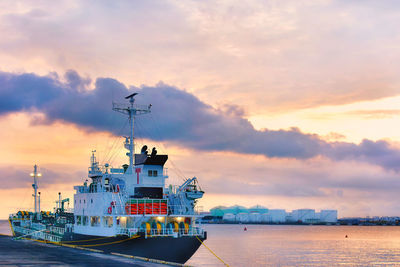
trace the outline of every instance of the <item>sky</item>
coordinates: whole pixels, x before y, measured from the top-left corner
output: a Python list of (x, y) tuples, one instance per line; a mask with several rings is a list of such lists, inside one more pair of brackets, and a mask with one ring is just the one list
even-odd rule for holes
[(361, 216), (400, 216), (400, 118), (400, 79), (398, 73), (400, 66), (400, 29), (397, 25), (400, 18), (400, 4), (395, 1), (211, 1), (187, 1), (4, 1), (0, 2), (0, 130), (0, 219), (19, 209), (30, 209), (33, 203), (30, 172), (37, 163), (43, 175), (39, 180), (43, 209), (52, 209), (60, 191), (64, 197), (73, 197), (73, 186), (85, 182), (91, 150), (96, 150), (98, 161), (118, 167), (127, 162), (121, 136), (127, 132), (126, 118), (111, 110), (112, 101), (121, 102), (126, 95), (138, 91), (137, 102), (144, 105), (152, 104), (152, 113), (138, 117), (135, 125), (137, 148), (145, 144), (169, 155), (167, 183), (180, 184), (186, 178), (197, 176), (205, 194), (199, 205), (204, 211), (218, 205), (264, 206), (289, 210), (302, 208), (337, 209), (340, 217)]

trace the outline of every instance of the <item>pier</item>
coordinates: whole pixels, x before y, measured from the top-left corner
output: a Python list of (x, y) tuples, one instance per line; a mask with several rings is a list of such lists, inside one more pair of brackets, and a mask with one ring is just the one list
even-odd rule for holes
[(22, 265), (37, 266), (58, 265), (69, 266), (73, 266), (77, 265), (82, 266), (93, 266), (97, 265), (102, 266), (117, 266), (121, 267), (130, 266), (140, 267), (147, 266), (169, 266), (164, 264), (159, 264), (146, 261), (102, 253), (101, 251), (96, 252), (88, 250), (84, 250), (70, 247), (57, 246), (57, 245), (42, 243), (30, 240), (15, 240), (10, 236), (0, 235), (0, 265), (18, 266)]

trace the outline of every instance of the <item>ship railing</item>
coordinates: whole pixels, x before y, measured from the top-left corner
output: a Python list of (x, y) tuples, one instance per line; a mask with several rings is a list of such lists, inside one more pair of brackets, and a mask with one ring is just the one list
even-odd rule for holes
[(32, 228), (36, 230), (44, 230), (46, 229), (46, 225), (39, 223), (32, 223)]
[(170, 228), (154, 229), (146, 230), (148, 229), (138, 228), (117, 228), (116, 231), (116, 235), (126, 235), (130, 237), (131, 237), (138, 234), (144, 234), (145, 239), (146, 238), (151, 237), (169, 237), (192, 236), (204, 236), (204, 229), (196, 226), (194, 227), (190, 227), (187, 229), (177, 229), (177, 230)]
[(62, 237), (45, 232), (47, 230), (45, 229), (39, 230), (21, 227), (19, 226), (13, 226), (14, 233), (15, 232), (22, 234), (19, 238), (27, 237), (32, 239), (43, 240), (54, 242), (61, 242)]
[[(118, 103), (114, 102), (111, 104), (113, 105), (113, 109), (127, 109), (129, 106), (129, 104), (122, 103)], [(134, 104), (134, 108), (138, 110), (138, 111), (143, 110), (147, 111), (149, 108), (149, 106), (148, 105)]]
[(64, 208), (64, 212), (70, 213), (74, 213), (74, 208)]
[(198, 227), (191, 227), (188, 229), (180, 229), (176, 230), (169, 228), (164, 228), (160, 230), (156, 229), (152, 229), (149, 231), (144, 231), (145, 237), (145, 238), (152, 237), (171, 237), (192, 236), (204, 236), (204, 231), (202, 228)]
[(170, 205), (169, 208), (170, 212), (170, 216), (179, 215), (201, 215), (199, 214), (203, 211), (203, 207), (201, 206), (196, 206), (194, 209), (185, 205)]
[(102, 175), (103, 173), (100, 169), (100, 168), (97, 170), (92, 170), (92, 167), (88, 167), (88, 174), (91, 175)]
[(185, 229), (179, 229), (179, 235), (182, 236), (203, 236), (204, 234), (204, 229), (203, 229), (199, 227), (192, 227), (187, 230)]
[(116, 230), (116, 234), (119, 235), (129, 235), (129, 233), (128, 228), (117, 228)]
[(57, 234), (62, 236), (62, 234), (63, 236), (65, 232), (65, 228), (58, 227), (54, 226), (51, 226), (49, 229), (50, 231)]
[(131, 237), (138, 234), (140, 230), (138, 229), (140, 228), (117, 228), (116, 231), (116, 235), (129, 235), (127, 236)]
[(14, 217), (10, 217), (9, 219), (13, 221), (30, 221), (30, 217), (20, 217), (16, 216)]
[(82, 186), (74, 186), (74, 190), (75, 190), (80, 193), (88, 193), (89, 191), (89, 190), (88, 186), (84, 185)]

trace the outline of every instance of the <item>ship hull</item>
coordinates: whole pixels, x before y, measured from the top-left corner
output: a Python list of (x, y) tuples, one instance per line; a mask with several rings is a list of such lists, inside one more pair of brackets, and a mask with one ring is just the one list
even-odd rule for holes
[[(96, 236), (68, 233), (62, 242), (66, 244), (71, 244), (84, 247), (99, 249), (107, 253), (111, 253), (111, 252), (143, 257), (179, 263), (184, 263), (189, 260), (191, 256), (195, 253), (201, 244), (201, 243), (196, 236), (184, 236), (176, 238), (169, 236), (160, 236), (154, 237), (134, 236), (130, 238), (126, 236), (107, 237), (107, 238)], [(197, 236), (202, 241), (206, 238), (199, 236)]]
[[(200, 240), (203, 242), (206, 238), (206, 233), (202, 236), (186, 236), (176, 237), (166, 236), (144, 237), (144, 235), (139, 235), (131, 237), (120, 235), (122, 236), (103, 237), (99, 236), (78, 234), (69, 232), (65, 234), (61, 241), (62, 244), (65, 244), (100, 250), (104, 251), (106, 253), (117, 253), (154, 259), (183, 264), (190, 259), (193, 254), (197, 251), (201, 244)], [(22, 236), (23, 234), (15, 232), (15, 236)], [(24, 236), (29, 238), (31, 237), (26, 235)]]

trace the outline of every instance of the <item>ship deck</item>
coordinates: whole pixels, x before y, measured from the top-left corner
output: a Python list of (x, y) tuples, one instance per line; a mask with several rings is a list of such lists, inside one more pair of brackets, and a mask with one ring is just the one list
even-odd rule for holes
[(119, 266), (123, 267), (128, 266), (132, 267), (133, 266), (141, 267), (146, 266), (167, 266), (163, 264), (151, 263), (135, 259), (131, 259), (99, 252), (95, 252), (60, 246), (49, 244), (41, 243), (29, 240), (13, 240), (11, 236), (0, 235), (0, 265), (19, 266), (46, 266), (50, 265), (75, 266)]

